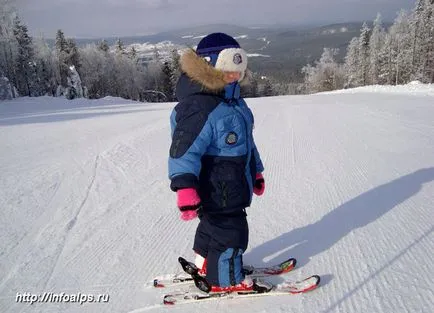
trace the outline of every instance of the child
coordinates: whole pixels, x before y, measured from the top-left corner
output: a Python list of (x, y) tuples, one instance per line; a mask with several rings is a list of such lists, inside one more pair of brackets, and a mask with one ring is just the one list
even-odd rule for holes
[(198, 45), (196, 51), (190, 50), (183, 54), (180, 61), (182, 73), (177, 85), (176, 94), (179, 102), (171, 114), (172, 139), (169, 162), (169, 177), (171, 181), (171, 189), (177, 193), (177, 204), (181, 212), (181, 217), (185, 222), (199, 216), (200, 221), (196, 232), (193, 250), (197, 253), (195, 262), (212, 286), (212, 291), (231, 290), (253, 290), (253, 281), (244, 277), (242, 257), (248, 245), (248, 227), (245, 208), (250, 206), (253, 191), (256, 195), (263, 195), (265, 183), (261, 173), (264, 169), (258, 152), (254, 142), (252, 133), (254, 120), (252, 113), (240, 95), (240, 87), (239, 82), (243, 80), (247, 66), (247, 55), (235, 39), (223, 33), (213, 33), (202, 39)]

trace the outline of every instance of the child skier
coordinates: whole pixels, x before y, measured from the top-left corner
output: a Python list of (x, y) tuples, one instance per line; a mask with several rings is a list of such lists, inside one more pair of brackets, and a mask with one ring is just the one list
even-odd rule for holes
[(254, 142), (252, 133), (254, 120), (252, 113), (240, 95), (240, 82), (244, 78), (247, 66), (247, 55), (235, 39), (223, 33), (213, 33), (202, 39), (198, 45), (196, 51), (190, 50), (183, 54), (180, 61), (182, 73), (176, 88), (176, 94), (179, 101), (171, 116), (172, 140), (169, 161), (169, 177), (171, 181), (171, 189), (177, 193), (177, 202), (183, 221), (189, 221), (199, 216), (200, 221), (196, 232), (193, 250), (196, 254), (196, 263), (212, 287), (211, 291), (236, 290), (250, 290), (254, 288), (252, 279), (246, 278), (242, 270), (243, 265), (242, 256), (248, 245), (248, 227), (245, 208), (250, 206), (253, 191), (256, 195), (263, 195), (265, 184), (262, 174), (264, 168)]

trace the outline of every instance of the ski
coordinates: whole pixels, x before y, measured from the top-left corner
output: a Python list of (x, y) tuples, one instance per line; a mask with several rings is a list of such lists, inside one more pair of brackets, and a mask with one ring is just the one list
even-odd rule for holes
[(276, 285), (272, 285), (271, 289), (267, 290), (262, 289), (258, 290), (223, 292), (215, 292), (207, 293), (199, 291), (191, 291), (175, 292), (170, 294), (166, 294), (163, 299), (163, 303), (166, 305), (176, 305), (209, 301), (220, 299), (238, 299), (256, 297), (276, 296), (291, 295), (309, 292), (317, 288), (320, 282), (320, 276), (314, 275), (300, 281), (286, 281)]
[[(245, 274), (253, 278), (260, 278), (275, 275), (280, 275), (289, 272), (293, 270), (296, 264), (296, 258), (289, 258), (289, 259), (275, 265), (263, 267), (255, 267), (250, 265), (244, 266), (243, 271), (244, 269)], [(152, 286), (156, 288), (164, 288), (175, 287), (188, 284), (194, 284), (194, 280), (191, 275), (184, 271), (177, 274), (169, 274), (155, 278), (152, 283)]]

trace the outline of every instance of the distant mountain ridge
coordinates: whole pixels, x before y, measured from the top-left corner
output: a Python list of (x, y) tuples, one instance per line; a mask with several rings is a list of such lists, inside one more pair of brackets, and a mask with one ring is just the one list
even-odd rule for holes
[[(144, 57), (149, 56), (150, 51), (158, 44), (157, 49), (162, 49), (163, 56), (168, 49), (187, 47), (195, 47), (202, 37), (213, 32), (224, 32), (236, 38), (251, 57), (249, 61), (249, 67), (254, 71), (279, 78), (285, 77), (300, 78), (300, 70), (305, 65), (319, 59), (325, 47), (341, 49), (337, 59), (342, 59), (346, 52), (346, 47), (352, 38), (359, 35), (363, 22), (352, 22), (350, 23), (340, 23), (321, 26), (300, 28), (280, 27), (246, 27), (224, 24), (216, 24), (185, 28), (171, 31), (167, 31), (152, 35), (125, 37), (120, 38), (125, 45), (130, 45), (134, 44), (138, 47), (143, 49)], [(84, 45), (104, 39), (77, 39), (77, 45)], [(113, 45), (118, 38), (105, 38), (109, 45)], [(152, 46), (146, 48), (146, 44)]]

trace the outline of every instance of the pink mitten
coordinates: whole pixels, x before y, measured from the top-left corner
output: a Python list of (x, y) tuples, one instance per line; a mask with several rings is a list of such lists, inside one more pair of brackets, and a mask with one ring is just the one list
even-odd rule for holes
[(263, 177), (262, 173), (257, 173), (256, 175), (256, 179), (254, 185), (253, 191), (257, 196), (261, 196), (264, 193), (265, 189), (265, 181)]
[(187, 211), (182, 211), (181, 214), (181, 219), (184, 221), (189, 221), (195, 219), (197, 216), (197, 211), (194, 211), (191, 210)]
[(184, 189), (179, 189), (177, 192), (177, 205), (181, 212), (181, 219), (185, 221), (189, 221), (197, 217), (197, 211), (200, 207), (201, 201), (198, 195), (196, 190), (193, 188), (186, 188)]

